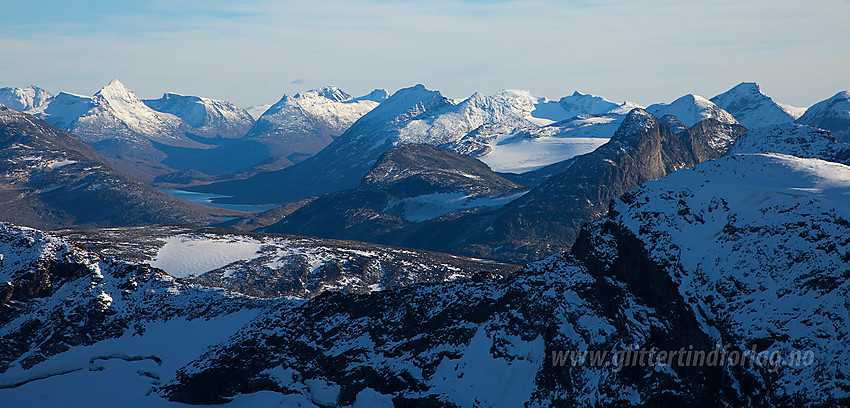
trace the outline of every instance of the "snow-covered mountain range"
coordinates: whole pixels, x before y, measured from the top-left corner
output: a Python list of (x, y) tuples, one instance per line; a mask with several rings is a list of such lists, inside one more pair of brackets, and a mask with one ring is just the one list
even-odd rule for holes
[(214, 138), (219, 137), (227, 139), (241, 138), (254, 125), (254, 119), (247, 111), (228, 102), (195, 96), (186, 96), (173, 93), (166, 93), (159, 99), (143, 100), (143, 103), (152, 109), (162, 113), (168, 113), (181, 118), (191, 128), (190, 132), (205, 138)]
[[(398, 91), (352, 125), (348, 130), (315, 156), (293, 167), (276, 172), (265, 173), (246, 180), (195, 187), (198, 190), (233, 195), (248, 202), (285, 201), (355, 187), (382, 153), (395, 146), (415, 143), (436, 145), (465, 154), (474, 154), (498, 170), (519, 172), (551, 164), (591, 150), (609, 139), (617, 125), (634, 104), (626, 103), (619, 105), (595, 96), (576, 93), (557, 102), (534, 96), (526, 91), (506, 90), (487, 96), (477, 93), (461, 101), (448, 100), (439, 93), (419, 85)], [(576, 113), (609, 115), (598, 118), (581, 117), (570, 120)], [(256, 185), (275, 186), (260, 193)], [(552, 127), (541, 128), (546, 123)]]
[[(119, 405), (176, 407), (186, 405), (342, 407), (408, 406), (481, 407), (522, 406), (678, 406), (829, 407), (850, 405), (850, 204), (850, 101), (845, 91), (800, 113), (763, 96), (756, 84), (743, 83), (709, 101), (693, 94), (645, 109), (579, 93), (554, 101), (514, 89), (452, 101), (422, 86), (354, 98), (333, 87), (285, 97), (264, 112), (267, 136), (237, 136), (253, 119), (248, 112), (224, 102), (173, 94), (142, 102), (117, 80), (92, 97), (48, 93), (35, 87), (1, 90), (0, 102), (29, 110), (56, 124), (85, 133), (103, 151), (136, 158), (153, 151), (145, 166), (210, 176), (192, 168), (222, 158), (233, 170), (260, 156), (290, 167), (214, 187), (256, 201), (295, 202), (252, 218), (229, 220), (226, 225), (377, 242), (397, 246), (199, 227), (215, 221), (201, 210), (118, 172), (81, 139), (25, 112), (0, 107), (0, 274), (0, 406), (90, 406), (118, 401)], [(708, 352), (738, 352), (739, 364), (690, 364), (669, 358), (666, 364), (629, 364), (622, 351)], [(313, 157), (272, 158), (261, 139), (301, 135), (309, 140), (334, 139)], [(515, 265), (407, 248), (420, 248), (526, 264)], [(43, 232), (9, 222), (46, 228), (91, 226)], [(587, 361), (585, 352), (603, 352), (611, 358)]]
[[(420, 153), (408, 155), (428, 157), (428, 160), (385, 161), (391, 150), (379, 161), (356, 189), (335, 193), (316, 199), (265, 230), (331, 238), (359, 240), (455, 253), (471, 256), (519, 262), (537, 260), (568, 249), (576, 238), (581, 226), (605, 213), (611, 200), (649, 180), (657, 179), (675, 171), (723, 156), (744, 128), (736, 124), (724, 124), (714, 119), (707, 119), (678, 134), (646, 111), (636, 109), (629, 113), (610, 140), (592, 152), (570, 159), (558, 173), (550, 176), (529, 191), (519, 188), (495, 188), (495, 174), (474, 168), (486, 166), (472, 158), (467, 158), (468, 163), (447, 165), (448, 160), (430, 160), (431, 156)], [(460, 188), (442, 190), (418, 179), (420, 173), (443, 171), (441, 179), (453, 180), (449, 175), (453, 168), (461, 170), (466, 178), (489, 188), (479, 199)], [(399, 188), (370, 183), (371, 175), (386, 173), (420, 188)]]
[(47, 91), (34, 85), (23, 88), (16, 88), (8, 87), (0, 88), (0, 106), (4, 106), (10, 109), (25, 111), (33, 110), (41, 107), (50, 101), (54, 96)]

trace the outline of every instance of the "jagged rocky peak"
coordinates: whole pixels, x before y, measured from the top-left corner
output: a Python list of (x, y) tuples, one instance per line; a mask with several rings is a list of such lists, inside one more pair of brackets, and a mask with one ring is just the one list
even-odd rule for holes
[(34, 85), (31, 85), (25, 88), (16, 88), (10, 87), (0, 88), (0, 105), (13, 109), (21, 111), (28, 111), (40, 108), (50, 102), (54, 96), (47, 91)]
[(655, 116), (643, 109), (635, 108), (628, 114), (614, 134), (610, 141), (627, 146), (630, 146), (634, 144), (654, 128), (659, 127), (659, 121)]

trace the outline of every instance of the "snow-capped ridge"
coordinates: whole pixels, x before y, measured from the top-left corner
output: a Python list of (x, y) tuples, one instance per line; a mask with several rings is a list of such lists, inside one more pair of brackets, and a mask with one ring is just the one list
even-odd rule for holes
[(364, 121), (389, 120), (397, 116), (407, 113), (414, 115), (423, 111), (426, 106), (434, 106), (438, 104), (449, 104), (449, 100), (442, 96), (439, 91), (434, 91), (427, 89), (423, 84), (418, 84), (411, 87), (400, 89), (394, 93), (372, 110), (361, 118)]
[(729, 90), (712, 98), (711, 102), (728, 112), (744, 125), (749, 128), (778, 125), (792, 122), (801, 115), (800, 109), (777, 103), (771, 98), (763, 94), (758, 84), (754, 82), (742, 82)]
[(52, 100), (53, 95), (45, 90), (34, 85), (31, 85), (25, 88), (14, 88), (8, 87), (4, 88), (0, 88), (0, 105), (4, 106), (11, 109), (22, 111), (30, 111), (41, 108)]
[(664, 103), (654, 104), (646, 108), (646, 111), (657, 117), (661, 117), (667, 114), (673, 115), (683, 123), (689, 127), (694, 125), (702, 120), (709, 118), (714, 118), (723, 123), (730, 124), (738, 124), (738, 121), (730, 114), (709, 100), (701, 96), (692, 94), (687, 94), (668, 104)]
[(810, 107), (796, 122), (832, 131), (841, 139), (845, 141), (850, 141), (850, 91), (845, 90), (837, 93), (833, 96)]
[(229, 102), (197, 96), (184, 95), (172, 92), (168, 92), (158, 99), (145, 100), (142, 102), (150, 108), (162, 113), (171, 114), (181, 118), (193, 129), (193, 133), (206, 137), (213, 137), (220, 136), (226, 138), (237, 138), (245, 135), (254, 123), (253, 117), (245, 110)]

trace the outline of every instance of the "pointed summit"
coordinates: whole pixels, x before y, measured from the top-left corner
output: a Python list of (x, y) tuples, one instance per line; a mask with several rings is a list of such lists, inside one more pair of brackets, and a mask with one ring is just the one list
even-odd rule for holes
[(793, 113), (797, 108), (788, 107), (778, 104), (771, 98), (761, 93), (759, 85), (754, 82), (742, 82), (726, 92), (715, 96), (711, 101), (731, 114), (746, 127), (753, 128), (783, 124), (793, 122), (795, 118)]
[(99, 97), (109, 101), (119, 101), (127, 103), (141, 103), (141, 100), (129, 89), (121, 82), (117, 79), (114, 79), (94, 95), (96, 99)]
[(397, 91), (374, 109), (363, 117), (363, 120), (389, 120), (394, 117), (407, 113), (413, 115), (427, 109), (428, 106), (435, 106), (438, 104), (448, 104), (448, 100), (441, 95), (439, 91), (433, 91), (429, 90), (421, 83), (411, 87), (401, 89)]
[(657, 118), (645, 110), (640, 108), (636, 108), (629, 112), (611, 139), (612, 142), (618, 142), (629, 147), (651, 130), (659, 126), (659, 122)]

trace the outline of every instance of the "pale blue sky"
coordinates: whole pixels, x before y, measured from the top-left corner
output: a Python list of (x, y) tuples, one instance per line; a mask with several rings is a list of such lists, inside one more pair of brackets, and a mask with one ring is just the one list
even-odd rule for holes
[(627, 1), (329, 0), (321, 2), (262, 0), (236, 2), (215, 0), (93, 1), (16, 1), (0, 0), (0, 86), (39, 85), (53, 92), (93, 93), (116, 77), (142, 97), (151, 98), (170, 91), (229, 100), (244, 106), (276, 102), (284, 94), (334, 84), (353, 94), (364, 94), (376, 87), (394, 91), (420, 82), (455, 99), (478, 91), (489, 94), (503, 88), (520, 88), (555, 99), (576, 90), (597, 94), (615, 101), (630, 100), (644, 105), (670, 101), (688, 92), (710, 97), (744, 81), (758, 81), (765, 93), (784, 103), (805, 107), (850, 87), (846, 68), (850, 65), (850, 2), (843, 0), (778, 0), (693, 2), (665, 0)]

